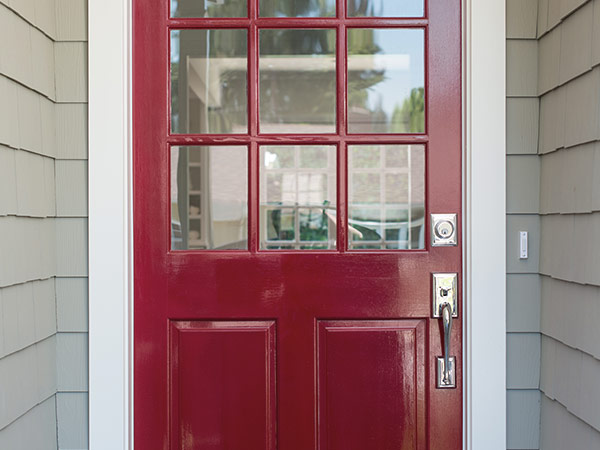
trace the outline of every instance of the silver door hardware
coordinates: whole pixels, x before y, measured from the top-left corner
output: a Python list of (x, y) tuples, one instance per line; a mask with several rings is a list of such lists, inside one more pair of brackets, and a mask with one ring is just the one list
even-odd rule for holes
[(458, 304), (457, 300), (458, 296), (457, 287), (457, 273), (432, 273), (432, 295), (433, 299), (432, 310), (432, 314), (434, 318), (438, 318), (442, 317), (441, 308), (444, 304), (450, 304), (452, 315), (454, 317), (458, 317)]
[(456, 361), (454, 356), (450, 356), (450, 344), (452, 324), (452, 306), (448, 303), (443, 303), (440, 308), (440, 313), (442, 317), (444, 334), (443, 339), (443, 350), (444, 352), (443, 357), (437, 357), (437, 388), (452, 388), (456, 387)]
[(456, 227), (456, 214), (431, 214), (431, 238), (432, 246), (457, 246)]

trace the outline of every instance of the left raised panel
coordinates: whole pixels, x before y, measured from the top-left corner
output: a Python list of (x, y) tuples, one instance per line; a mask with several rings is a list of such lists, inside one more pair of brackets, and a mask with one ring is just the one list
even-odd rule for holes
[(218, 321), (172, 321), (170, 328), (170, 350), (171, 448), (185, 450), (199, 449), (219, 450), (276, 449), (275, 321), (261, 321), (226, 322)]

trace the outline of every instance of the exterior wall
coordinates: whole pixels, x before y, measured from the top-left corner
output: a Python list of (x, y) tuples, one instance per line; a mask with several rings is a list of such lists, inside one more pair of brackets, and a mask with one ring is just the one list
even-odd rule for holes
[(539, 142), (541, 191), (540, 198), (541, 246), (540, 252), (541, 298), (541, 432), (540, 445), (543, 450), (600, 448), (600, 328), (600, 238), (598, 234), (600, 227), (600, 0), (540, 0), (538, 23), (539, 51), (540, 138)]
[(87, 160), (86, 0), (0, 0), (0, 138), (0, 293), (0, 448), (21, 449), (87, 449), (87, 227), (86, 186)]
[[(537, 87), (538, 69), (537, 59), (538, 43), (536, 39), (538, 0), (507, 0), (507, 162), (507, 324), (507, 449), (539, 449), (540, 397), (539, 385), (541, 340), (540, 331), (540, 302), (539, 249), (540, 232), (539, 205), (540, 160), (537, 153), (538, 139), (539, 104)], [(519, 260), (519, 231), (529, 231), (529, 259)]]

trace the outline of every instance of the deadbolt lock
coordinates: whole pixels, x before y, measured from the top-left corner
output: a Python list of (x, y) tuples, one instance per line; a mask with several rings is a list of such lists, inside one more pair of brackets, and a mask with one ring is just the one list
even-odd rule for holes
[(431, 238), (432, 246), (457, 246), (456, 229), (456, 214), (431, 214)]

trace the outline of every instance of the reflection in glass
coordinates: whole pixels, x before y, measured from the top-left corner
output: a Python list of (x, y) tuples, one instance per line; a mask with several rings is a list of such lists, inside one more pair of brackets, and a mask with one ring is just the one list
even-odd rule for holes
[(336, 245), (336, 146), (306, 146), (260, 146), (260, 244), (262, 249), (333, 249)]
[(171, 185), (170, 189), (171, 207), (171, 249), (176, 250), (199, 249), (247, 249), (247, 219), (248, 215), (247, 200), (247, 146), (194, 146), (192, 147), (171, 147)]
[(349, 210), (348, 243), (349, 249), (425, 249), (424, 223), (425, 205), (425, 160), (424, 147), (420, 145), (352, 145), (348, 147), (349, 169)]
[(349, 17), (358, 16), (387, 17), (422, 17), (424, 14), (424, 0), (347, 0), (348, 14)]
[(260, 17), (323, 17), (335, 15), (335, 0), (259, 0), (260, 6)]
[(203, 30), (171, 30), (171, 133), (247, 133), (247, 31), (240, 29), (205, 29)]
[(424, 53), (424, 31), (420, 29), (348, 29), (348, 132), (353, 133), (423, 133), (425, 129)]
[(202, 0), (171, 0), (171, 17), (193, 18), (212, 17), (210, 18), (221, 17), (247, 17), (247, 0), (210, 0), (206, 1)]
[(336, 37), (336, 30), (294, 29), (262, 29), (259, 36), (260, 48), (259, 70), (260, 74), (260, 132), (265, 133), (335, 133), (336, 105), (335, 41)]

